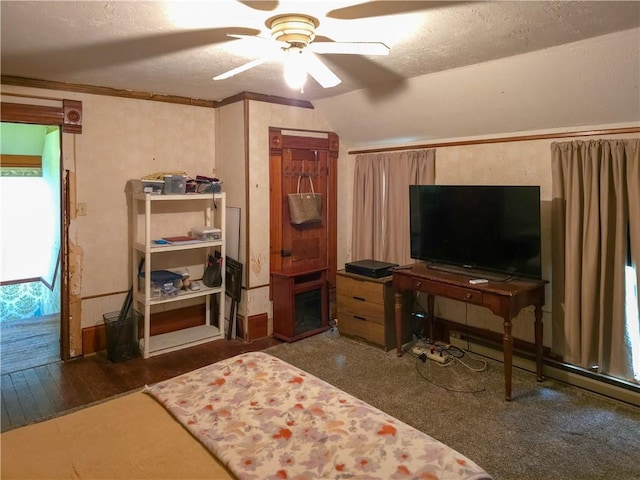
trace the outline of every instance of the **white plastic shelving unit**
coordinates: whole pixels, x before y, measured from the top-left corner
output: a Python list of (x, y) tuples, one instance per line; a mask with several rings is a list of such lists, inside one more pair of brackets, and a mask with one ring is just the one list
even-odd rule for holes
[[(199, 290), (180, 290), (176, 296), (151, 297), (151, 276), (155, 255), (171, 252), (179, 252), (201, 250), (203, 265), (208, 254), (217, 248), (223, 260), (225, 256), (224, 234), (225, 230), (226, 195), (221, 193), (167, 195), (142, 193), (133, 193), (133, 246), (132, 279), (134, 304), (144, 316), (144, 331), (139, 345), (144, 358), (200, 344), (224, 337), (225, 288), (224, 265), (222, 269), (222, 284), (218, 287), (206, 287), (201, 281)], [(170, 245), (156, 245), (151, 235), (155, 204), (161, 202), (189, 202), (189, 210), (193, 205), (193, 211), (200, 210), (204, 213), (205, 225), (220, 228), (222, 233), (220, 240), (208, 241), (190, 244)], [(206, 297), (205, 316), (203, 324), (163, 334), (151, 335), (151, 307), (155, 305), (177, 302), (198, 297)], [(211, 300), (213, 294), (218, 294), (218, 327), (211, 324)], [(144, 257), (144, 279), (139, 279), (138, 264)], [(144, 227), (140, 228), (140, 216), (144, 217)], [(154, 225), (155, 230), (162, 230), (162, 226)], [(214, 203), (217, 208), (214, 216), (212, 209)], [(144, 284), (144, 288), (137, 288), (142, 280)]]

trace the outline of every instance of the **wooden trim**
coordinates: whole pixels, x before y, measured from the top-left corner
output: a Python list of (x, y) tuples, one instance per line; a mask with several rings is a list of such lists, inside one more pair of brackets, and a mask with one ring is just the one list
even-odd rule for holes
[[(245, 219), (244, 223), (245, 235), (245, 265), (250, 266), (251, 256), (250, 250), (251, 242), (250, 214), (251, 210), (250, 193), (251, 189), (250, 184), (251, 161), (250, 152), (250, 128), (249, 124), (250, 118), (250, 105), (248, 101), (243, 101), (244, 141), (244, 162), (245, 166), (244, 170), (245, 198), (245, 207), (244, 211)], [(251, 276), (248, 267), (244, 276), (245, 285), (249, 290), (251, 281)]]
[(82, 134), (82, 101), (63, 99), (63, 122), (62, 129), (63, 133)]
[(254, 315), (247, 317), (247, 331), (245, 337), (245, 341), (250, 342), (262, 338), (266, 338), (268, 335), (268, 317), (267, 313), (261, 313), (263, 314)]
[(112, 292), (100, 294), (90, 295), (81, 297), (81, 301), (82, 299), (83, 301), (92, 299), (108, 297), (110, 296), (122, 294), (126, 294), (129, 292), (127, 291), (115, 291), (117, 292)]
[[(175, 310), (160, 312), (151, 315), (151, 335), (156, 335), (195, 326), (202, 324), (205, 313), (204, 305), (196, 305)], [(100, 324), (95, 326), (87, 327), (82, 329), (82, 348), (83, 356), (101, 351), (106, 350), (107, 346), (106, 331), (104, 324)], [(137, 325), (141, 329), (142, 325)]]
[[(0, 282), (0, 286), (18, 285), (19, 284), (39, 282), (46, 286), (49, 290), (53, 291), (57, 277), (58, 268), (57, 267), (55, 272), (52, 284), (50, 284), (42, 277), (36, 277), (24, 279), (7, 281)], [(60, 261), (60, 253), (58, 256), (58, 265)]]
[(243, 92), (224, 99), (216, 103), (215, 108), (241, 101), (251, 100), (264, 102), (274, 104), (278, 104), (303, 108), (314, 109), (314, 107), (312, 103), (308, 101), (276, 96), (247, 92)]
[[(70, 214), (70, 182), (69, 177), (70, 171), (63, 168), (63, 163), (61, 160), (61, 179), (61, 196), (60, 205), (61, 209), (59, 221), (60, 221), (61, 247), (60, 253), (61, 263), (60, 279), (61, 283), (61, 314), (60, 330), (61, 360), (69, 360), (71, 357), (71, 333), (70, 279), (71, 274), (69, 266), (70, 254), (69, 236)], [(73, 143), (75, 149), (75, 136), (73, 136)]]
[(43, 281), (42, 277), (35, 277), (31, 278), (21, 279), (16, 280), (6, 281), (0, 281), (0, 286), (4, 286), (20, 284), (27, 283), (41, 282)]
[(240, 101), (251, 100), (310, 109), (314, 109), (313, 104), (309, 101), (249, 92), (243, 92), (224, 99), (220, 101), (192, 98), (174, 95), (168, 95), (98, 86), (45, 80), (14, 76), (2, 75), (0, 79), (1, 84), (43, 89), (66, 91), (133, 99), (154, 101), (210, 108), (216, 108)]
[(0, 120), (4, 122), (25, 123), (51, 126), (49, 125), (61, 126), (63, 132), (66, 133), (78, 134), (82, 133), (82, 101), (62, 99), (62, 107), (57, 107), (38, 105), (3, 102), (0, 105)]
[(62, 108), (58, 107), (2, 102), (0, 108), (0, 119), (2, 122), (23, 123), (27, 123), (43, 125), (62, 125), (64, 116)]
[(265, 283), (267, 284), (263, 284), (249, 287), (243, 287), (243, 289), (247, 291), (261, 289), (266, 287), (270, 287), (272, 285), (269, 283)]
[(329, 269), (327, 278), (330, 289), (335, 289), (336, 282), (337, 260), (338, 256), (337, 245), (338, 189), (338, 169), (339, 147), (339, 136), (332, 132), (329, 134), (328, 145), (327, 166), (328, 206), (329, 212), (328, 217), (335, 220), (328, 222), (329, 226), (328, 237), (328, 263)]
[(217, 102), (209, 100), (197, 99), (172, 95), (168, 95), (96, 86), (44, 80), (2, 75), (0, 78), (2, 84), (43, 89), (69, 91), (80, 93), (92, 94), (142, 100), (146, 100), (203, 107), (214, 108), (217, 106)]
[(0, 166), (7, 168), (42, 168), (42, 155), (31, 155), (9, 154), (0, 154)]
[(596, 136), (635, 133), (640, 133), (640, 127), (630, 127), (626, 128), (617, 128), (594, 130), (584, 130), (555, 133), (537, 134), (506, 137), (500, 137), (483, 139), (432, 143), (369, 149), (357, 150), (348, 151), (349, 154), (380, 153), (385, 152), (398, 151), (457, 146), (477, 145), (497, 143), (538, 140), (557, 139), (587, 136)]

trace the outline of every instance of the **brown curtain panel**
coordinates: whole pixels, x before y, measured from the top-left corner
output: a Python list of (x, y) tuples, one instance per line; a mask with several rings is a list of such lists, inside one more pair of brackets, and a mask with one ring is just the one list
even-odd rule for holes
[(354, 196), (353, 217), (352, 260), (372, 259), (401, 264), (411, 264), (409, 230), (409, 184), (433, 184), (435, 180), (435, 149), (410, 151), (357, 155), (354, 173)]
[[(625, 268), (629, 254), (637, 267), (640, 261), (640, 139), (624, 140), (598, 140), (555, 143), (551, 144), (553, 189), (552, 212), (552, 270), (554, 341), (553, 349), (561, 354), (566, 362), (621, 378), (633, 380), (631, 348), (627, 334), (625, 308)], [(629, 228), (632, 249), (628, 249), (627, 228)]]

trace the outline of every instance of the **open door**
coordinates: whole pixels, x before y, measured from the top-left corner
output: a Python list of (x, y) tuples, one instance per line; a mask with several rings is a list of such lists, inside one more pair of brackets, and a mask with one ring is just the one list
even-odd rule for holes
[[(58, 106), (49, 106), (51, 99), (42, 99), (47, 102), (47, 106), (43, 105), (2, 102), (0, 106), (0, 121), (6, 122), (52, 126), (60, 127), (63, 133), (82, 134), (82, 101), (61, 99)], [(61, 160), (58, 174), (59, 184), (59, 215), (56, 221), (61, 225), (59, 243), (60, 250), (59, 275), (58, 282), (61, 288), (60, 297), (60, 355), (63, 361), (71, 358), (71, 337), (69, 281), (70, 274), (69, 265), (69, 244), (68, 229), (71, 216), (70, 205), (70, 188), (68, 174), (62, 176), (62, 162)], [(77, 323), (77, 336), (80, 332), (80, 325), (81, 317), (74, 319)], [(63, 158), (61, 146), (59, 159)]]

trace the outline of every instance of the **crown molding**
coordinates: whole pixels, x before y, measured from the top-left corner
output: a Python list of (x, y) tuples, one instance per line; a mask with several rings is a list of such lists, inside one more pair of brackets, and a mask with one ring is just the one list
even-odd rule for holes
[(72, 83), (35, 79), (15, 76), (4, 75), (0, 77), (1, 84), (43, 89), (64, 91), (134, 99), (154, 101), (211, 108), (216, 108), (240, 101), (251, 100), (296, 107), (314, 109), (312, 103), (308, 101), (249, 92), (243, 92), (226, 98), (220, 101), (197, 99), (187, 97), (152, 93)]
[(197, 99), (186, 97), (128, 90), (97, 86), (62, 82), (27, 78), (21, 77), (2, 75), (0, 78), (2, 84), (43, 89), (69, 91), (72, 92), (110, 96), (142, 100), (146, 100), (178, 104), (214, 108), (217, 106), (217, 102), (209, 100)]
[(216, 107), (219, 107), (237, 102), (247, 100), (259, 101), (269, 103), (303, 108), (314, 109), (313, 104), (309, 101), (276, 96), (249, 92), (243, 92), (217, 102)]

